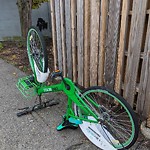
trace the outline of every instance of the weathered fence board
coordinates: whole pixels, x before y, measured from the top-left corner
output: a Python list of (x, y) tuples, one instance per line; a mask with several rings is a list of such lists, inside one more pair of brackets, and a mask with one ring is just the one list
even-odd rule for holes
[(57, 9), (55, 9), (56, 19), (56, 31), (57, 37), (56, 35), (57, 39), (57, 53), (58, 51), (57, 55), (58, 53), (57, 59), (58, 57), (58, 67), (62, 72), (63, 68), (62, 70), (62, 63), (63, 65), (62, 60), (62, 49), (61, 34), (61, 29), (60, 14), (60, 0), (55, 0), (55, 5)]
[(91, 84), (89, 83), (90, 79), (90, 74), (87, 72), (89, 72), (90, 60), (89, 62), (90, 58), (90, 31), (89, 33), (90, 29), (90, 7), (91, 3), (90, 5), (91, 0), (86, 0), (85, 2), (84, 13), (85, 11), (84, 16), (84, 86), (87, 87)]
[(66, 44), (67, 58), (67, 74), (68, 74), (67, 76), (72, 79), (72, 72), (73, 74), (72, 67), (73, 67), (72, 64), (72, 51), (71, 44), (72, 46), (71, 41), (71, 21), (70, 23), (71, 19), (71, 1), (69, 0), (65, 0), (65, 18), (66, 34), (66, 42), (65, 40)]
[(66, 76), (67, 74), (67, 68), (66, 64), (67, 66), (66, 61), (66, 51), (65, 36), (65, 16), (64, 5), (63, 0), (60, 0), (60, 10), (61, 24), (61, 32), (62, 38), (61, 36), (62, 46), (62, 58), (63, 62), (62, 63), (63, 71), (63, 75)]
[(78, 83), (82, 85), (83, 85), (83, 53), (84, 55), (83, 50), (83, 37), (84, 39), (83, 34), (84, 36), (83, 30), (84, 32), (83, 27), (83, 20), (84, 10), (83, 12), (84, 8), (83, 10), (84, 6), (83, 8), (84, 4), (84, 1), (82, 0), (77, 0), (77, 38), (78, 54)]
[(92, 0), (91, 3), (91, 28), (90, 45), (90, 72), (91, 72), (90, 75), (90, 85), (97, 85), (98, 65), (98, 55), (99, 39), (99, 27), (100, 27), (99, 23), (100, 5), (100, 1), (94, 0)]
[(76, 7), (76, 1), (75, 0), (71, 0), (71, 21), (72, 35), (72, 53), (73, 67), (73, 81), (76, 82), (77, 82), (77, 64), (76, 66), (77, 62), (77, 55), (76, 40), (77, 40), (76, 37), (76, 9), (77, 5)]
[(105, 42), (106, 38), (105, 40), (106, 27), (108, 12), (108, 0), (101, 0), (101, 8), (100, 23), (100, 31), (99, 46), (99, 55), (98, 70), (98, 85), (101, 85), (101, 87), (104, 83), (104, 69), (105, 53)]
[(57, 46), (56, 35), (56, 25), (55, 21), (56, 23), (55, 16), (56, 16), (55, 13), (55, 4), (54, 6), (55, 2), (54, 0), (50, 0), (51, 12), (51, 16), (52, 20), (51, 18), (52, 28), (52, 34), (53, 40), (52, 38), (53, 42), (53, 48), (54, 62), (54, 68), (56, 71), (57, 67), (57, 47), (56, 44)]
[(121, 0), (110, 0), (109, 3), (109, 12), (108, 23), (106, 39), (106, 44), (105, 61), (105, 68), (104, 72), (105, 76), (105, 86), (106, 86), (112, 89), (114, 88), (115, 79), (116, 67), (116, 61), (117, 51), (118, 41), (119, 27), (120, 23), (119, 19), (120, 19)]
[(124, 96), (132, 106), (133, 106), (135, 90), (136, 86), (136, 83), (138, 67), (140, 55), (141, 50), (142, 38), (144, 26), (146, 14), (146, 8), (147, 0), (142, 0), (144, 1), (138, 0), (134, 1), (133, 2), (133, 12), (132, 16), (130, 33), (129, 40), (128, 55), (126, 71), (125, 80), (125, 87)]
[(139, 88), (139, 92), (137, 100), (137, 104), (138, 104), (137, 110), (141, 115), (148, 116), (150, 109), (150, 19), (149, 17), (147, 30), (146, 41), (144, 50), (143, 65), (142, 63), (141, 76)]
[(124, 55), (126, 43), (127, 34), (126, 34), (128, 27), (128, 18), (129, 12), (130, 0), (123, 0), (121, 17), (121, 21), (120, 36), (119, 44), (118, 55), (117, 65), (116, 80), (118, 82), (115, 82), (115, 91), (119, 93), (120, 93), (122, 81), (122, 77), (123, 67), (122, 67), (124, 64)]

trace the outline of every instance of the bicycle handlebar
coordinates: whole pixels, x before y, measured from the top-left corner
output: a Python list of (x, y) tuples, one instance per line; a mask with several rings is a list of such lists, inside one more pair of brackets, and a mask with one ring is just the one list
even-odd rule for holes
[(51, 73), (51, 78), (53, 79), (58, 77), (62, 77), (61, 78), (65, 85), (67, 90), (70, 90), (70, 86), (68, 85), (64, 79), (62, 72), (59, 70), (57, 70)]
[(51, 78), (53, 79), (59, 77), (61, 77), (63, 80), (63, 76), (61, 71), (57, 70), (51, 73)]

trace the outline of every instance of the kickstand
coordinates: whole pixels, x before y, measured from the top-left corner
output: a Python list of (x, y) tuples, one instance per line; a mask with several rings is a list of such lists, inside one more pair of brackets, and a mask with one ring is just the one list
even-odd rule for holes
[(19, 117), (23, 116), (24, 115), (30, 114), (34, 111), (42, 109), (48, 107), (59, 104), (59, 102), (55, 100), (49, 100), (45, 102), (42, 102), (41, 97), (40, 95), (39, 98), (39, 104), (34, 105), (34, 106), (29, 107), (25, 107), (17, 110), (23, 110), (17, 113), (18, 118)]

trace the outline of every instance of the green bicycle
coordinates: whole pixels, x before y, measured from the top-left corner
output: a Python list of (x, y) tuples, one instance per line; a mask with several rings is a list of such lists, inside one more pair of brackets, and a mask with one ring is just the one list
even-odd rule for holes
[(47, 107), (56, 104), (50, 101), (42, 102), (41, 97), (43, 93), (54, 92), (62, 92), (67, 95), (68, 98), (66, 114), (63, 117), (63, 121), (57, 128), (58, 132), (59, 131), (65, 128), (75, 128), (80, 127), (82, 131), (89, 140), (98, 147), (105, 150), (126, 149), (130, 147), (134, 144), (137, 139), (138, 135), (138, 122), (136, 116), (134, 112), (128, 103), (120, 95), (113, 91), (106, 88), (107, 87), (94, 86), (83, 90), (77, 85), (68, 78), (64, 78), (61, 71), (57, 70), (57, 71), (51, 73), (51, 79), (59, 78), (61, 80), (60, 83), (48, 86), (45, 82), (49, 76), (48, 61), (46, 49), (43, 38), (41, 34), (37, 28), (31, 27), (29, 30), (27, 37), (27, 51), (33, 75), (32, 75), (19, 79), (17, 86), (23, 95), (28, 98), (37, 95), (39, 96), (39, 104), (32, 107), (27, 107), (23, 109), (23, 111), (17, 113), (18, 117), (29, 113), (33, 111)]

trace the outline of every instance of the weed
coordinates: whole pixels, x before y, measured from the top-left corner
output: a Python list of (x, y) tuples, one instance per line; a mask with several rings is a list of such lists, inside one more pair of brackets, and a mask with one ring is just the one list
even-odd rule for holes
[(0, 50), (3, 49), (3, 45), (0, 41)]

